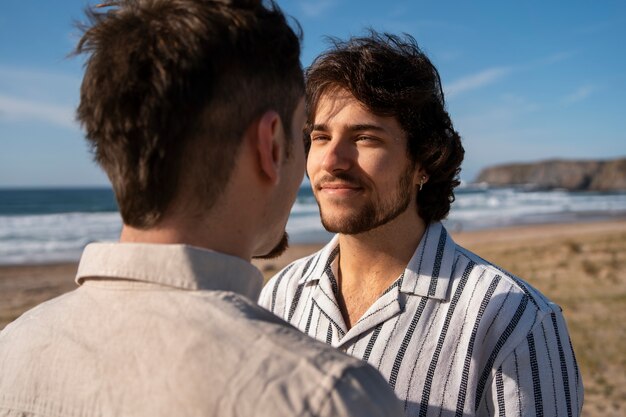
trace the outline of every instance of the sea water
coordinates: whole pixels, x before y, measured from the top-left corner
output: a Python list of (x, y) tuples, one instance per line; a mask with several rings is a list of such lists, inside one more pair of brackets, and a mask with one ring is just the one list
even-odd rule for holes
[[(118, 238), (121, 227), (121, 220), (112, 191), (106, 188), (70, 189), (0, 189), (0, 264), (15, 264), (72, 261), (78, 260), (85, 245), (97, 241), (114, 241)], [(522, 188), (491, 188), (475, 186), (462, 186), (456, 190), (456, 199), (444, 224), (452, 231), (483, 229), (516, 225), (603, 219), (626, 215), (626, 192), (599, 193), (556, 191), (529, 191)], [(290, 241), (296, 243), (324, 243), (332, 236), (323, 229), (319, 220), (319, 211), (309, 184), (305, 182), (301, 187), (287, 225)]]

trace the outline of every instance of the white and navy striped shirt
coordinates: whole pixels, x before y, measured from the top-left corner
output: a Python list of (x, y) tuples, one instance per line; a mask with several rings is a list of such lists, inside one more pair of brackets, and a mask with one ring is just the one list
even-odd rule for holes
[(294, 262), (270, 280), (260, 296), (260, 304), (311, 336), (369, 362), (381, 372), (403, 402), (407, 416), (449, 417), (454, 416), (580, 416), (583, 398), (583, 385), (561, 309), (528, 284), (455, 244), (441, 223), (434, 223), (429, 226), (403, 274), (380, 297), (348, 331), (337, 303), (337, 262), (339, 250), (337, 236), (319, 252)]

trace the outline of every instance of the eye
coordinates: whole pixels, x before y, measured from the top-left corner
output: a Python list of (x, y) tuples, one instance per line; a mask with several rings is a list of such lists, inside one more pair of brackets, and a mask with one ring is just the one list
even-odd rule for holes
[(311, 134), (311, 141), (314, 142), (320, 142), (329, 141), (330, 139), (330, 137), (326, 135), (320, 134)]
[(357, 142), (361, 143), (365, 145), (374, 145), (380, 143), (381, 141), (378, 137), (367, 135), (359, 135), (355, 137), (354, 141)]

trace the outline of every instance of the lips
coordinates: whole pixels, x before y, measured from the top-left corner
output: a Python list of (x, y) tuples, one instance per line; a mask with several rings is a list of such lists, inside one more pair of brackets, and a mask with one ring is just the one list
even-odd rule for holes
[(355, 185), (351, 184), (339, 183), (326, 183), (318, 186), (319, 189), (330, 190), (356, 190), (362, 188), (362, 187)]
[(363, 190), (364, 188), (360, 183), (353, 178), (343, 175), (342, 177), (326, 176), (320, 179), (317, 183), (315, 187), (319, 192), (329, 195), (339, 197), (353, 195)]
[(317, 188), (329, 186), (345, 187), (354, 188), (363, 188), (359, 179), (354, 177), (354, 176), (344, 172), (338, 172), (332, 175), (328, 174), (323, 175), (316, 183)]

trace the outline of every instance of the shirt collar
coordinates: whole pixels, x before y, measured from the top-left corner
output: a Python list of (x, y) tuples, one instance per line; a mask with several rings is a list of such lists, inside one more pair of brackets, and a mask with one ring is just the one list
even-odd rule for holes
[(339, 235), (337, 234), (333, 236), (330, 242), (323, 247), (317, 254), (313, 255), (311, 259), (312, 267), (311, 273), (306, 273), (300, 278), (298, 283), (301, 285), (307, 282), (311, 283), (319, 281), (323, 275), (325, 277), (326, 270), (332, 266), (331, 264), (337, 259), (338, 248), (339, 244)]
[(200, 248), (179, 244), (96, 243), (86, 245), (80, 261), (76, 278), (76, 283), (81, 286), (87, 279), (98, 278), (141, 281), (189, 290), (220, 290), (236, 292), (256, 301), (262, 288), (263, 278), (259, 270), (250, 263), (240, 258)]
[[(440, 222), (435, 222), (428, 225), (420, 242), (405, 270), (400, 289), (404, 293), (442, 300), (447, 300), (449, 296), (449, 290), (456, 249), (456, 245), (446, 230)], [(339, 235), (335, 235), (331, 241), (320, 251), (318, 259), (311, 259), (315, 264), (314, 268), (310, 274), (305, 274), (299, 279), (299, 284), (327, 279), (327, 271), (337, 259), (336, 255), (339, 242)]]
[(455, 259), (456, 245), (446, 230), (440, 222), (435, 222), (428, 225), (420, 242), (405, 270), (400, 291), (402, 292), (442, 300), (449, 300), (450, 293), (449, 288)]

